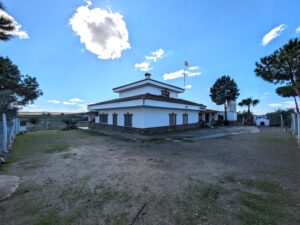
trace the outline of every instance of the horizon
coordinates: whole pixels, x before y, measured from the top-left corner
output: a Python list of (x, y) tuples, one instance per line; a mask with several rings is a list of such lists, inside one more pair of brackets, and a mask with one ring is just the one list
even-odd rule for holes
[[(213, 3), (209, 1), (177, 1), (176, 5), (169, 1), (160, 2), (156, 1), (149, 2), (133, 0), (129, 4), (118, 0), (94, 1), (80, 0), (64, 2), (45, 0), (42, 5), (39, 0), (29, 0), (25, 2), (3, 0), (7, 13), (14, 18), (18, 25), (17, 37), (0, 44), (2, 56), (10, 58), (19, 68), (22, 74), (28, 74), (36, 77), (44, 94), (31, 105), (23, 108), (21, 112), (56, 112), (73, 113), (85, 111), (88, 104), (113, 99), (119, 97), (111, 90), (115, 87), (143, 79), (145, 72), (150, 72), (153, 79), (183, 88), (183, 72), (187, 74), (185, 93), (181, 94), (180, 98), (204, 104), (210, 109), (222, 110), (223, 106), (214, 105), (209, 96), (209, 89), (219, 76), (228, 75), (236, 81), (240, 90), (240, 95), (237, 101), (249, 97), (257, 98), (262, 102), (252, 110), (254, 114), (261, 115), (280, 109), (294, 108), (293, 98), (283, 98), (274, 93), (277, 86), (265, 81), (255, 75), (255, 62), (270, 54), (287, 43), (290, 39), (300, 37), (300, 2), (295, 0), (283, 1), (253, 1), (249, 2), (219, 1)], [(237, 111), (245, 110), (237, 105)], [(183, 66), (185, 61), (189, 63), (188, 67)]]

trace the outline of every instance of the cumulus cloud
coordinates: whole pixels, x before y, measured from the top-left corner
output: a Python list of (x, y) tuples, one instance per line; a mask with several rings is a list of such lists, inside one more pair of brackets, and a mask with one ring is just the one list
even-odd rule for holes
[(66, 105), (73, 105), (77, 104), (81, 102), (83, 102), (85, 101), (79, 98), (73, 98), (71, 99), (67, 100), (69, 101), (64, 101), (63, 104)]
[(101, 8), (97, 8), (89, 9), (93, 2), (85, 0), (87, 5), (78, 7), (76, 12), (69, 21), (73, 31), (80, 37), (80, 41), (85, 45), (86, 49), (95, 54), (101, 59), (107, 60), (108, 59), (115, 59), (120, 58), (123, 50), (130, 49), (130, 45), (128, 35), (128, 31), (123, 16), (119, 13), (114, 13)]
[(50, 103), (59, 104), (61, 102), (58, 100), (49, 100), (46, 102)]
[(283, 101), (285, 102), (275, 103), (271, 103), (267, 106), (273, 107), (277, 107), (288, 108), (295, 108), (295, 102), (293, 101)]
[(21, 39), (29, 39), (29, 35), (23, 30), (22, 31), (22, 26), (10, 15), (4, 11), (0, 9), (0, 17), (4, 17), (9, 19), (13, 21), (15, 29), (13, 31), (7, 32), (6, 32), (7, 34), (19, 37)]
[(79, 102), (83, 102), (83, 100), (79, 98), (73, 98), (68, 101), (70, 102), (75, 102), (75, 103)]
[(298, 34), (300, 34), (300, 26), (297, 28), (296, 28), (295, 32)]
[(185, 84), (185, 89), (191, 89), (192, 88), (192, 84), (187, 84), (186, 86)]
[(64, 101), (63, 104), (66, 105), (75, 105), (76, 103), (77, 102)]
[(269, 106), (272, 107), (278, 107), (283, 105), (280, 103), (270, 103)]
[(135, 69), (145, 72), (148, 72), (154, 68), (152, 66), (151, 68), (151, 63), (154, 62), (156, 62), (162, 58), (165, 57), (165, 51), (161, 48), (157, 50), (150, 53), (152, 54), (145, 56), (145, 60), (143, 62), (139, 63), (137, 63), (134, 65)]
[(136, 63), (135, 65), (135, 69), (146, 72), (151, 70), (152, 68), (151, 66), (150, 68), (150, 63), (148, 62), (142, 62), (140, 63)]
[[(184, 76), (185, 74), (188, 77), (198, 76), (202, 74), (202, 73), (198, 71), (193, 72), (192, 73), (190, 68), (189, 67), (187, 71), (186, 71), (182, 69), (174, 72), (164, 74), (163, 77), (164, 80), (171, 80), (179, 78)], [(193, 71), (199, 68), (198, 66), (194, 66), (192, 70)], [(196, 67), (198, 68), (195, 68)]]
[(200, 68), (199, 66), (192, 66), (190, 67), (189, 68), (190, 71), (201, 69)]
[(262, 45), (265, 46), (271, 41), (275, 38), (281, 35), (281, 33), (285, 30), (286, 26), (285, 24), (282, 24), (274, 28), (266, 34), (264, 36), (262, 40)]
[(153, 52), (152, 52), (150, 56), (145, 56), (145, 57), (147, 60), (155, 62), (163, 57), (164, 53), (164, 50), (163, 49), (159, 49), (157, 50)]

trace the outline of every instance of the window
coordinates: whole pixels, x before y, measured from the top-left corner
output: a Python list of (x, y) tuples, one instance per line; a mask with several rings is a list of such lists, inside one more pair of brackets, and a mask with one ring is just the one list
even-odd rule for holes
[(132, 127), (132, 119), (133, 115), (129, 113), (125, 113), (127, 114), (124, 114), (124, 126), (127, 127)]
[(166, 89), (162, 89), (164, 90), (161, 90), (161, 95), (166, 98), (169, 98), (170, 96), (170, 91)]
[(171, 126), (175, 126), (176, 124), (176, 114), (175, 113), (171, 113), (170, 115), (169, 113), (169, 125)]
[(106, 114), (102, 113), (104, 114), (99, 114), (100, 124), (107, 124), (108, 122), (108, 114)]
[(183, 124), (186, 124), (184, 125), (188, 124), (188, 115), (189, 114), (185, 113), (182, 115), (182, 118)]
[(114, 113), (113, 116), (113, 125), (116, 126), (118, 125), (118, 120), (117, 122), (118, 118), (118, 114)]

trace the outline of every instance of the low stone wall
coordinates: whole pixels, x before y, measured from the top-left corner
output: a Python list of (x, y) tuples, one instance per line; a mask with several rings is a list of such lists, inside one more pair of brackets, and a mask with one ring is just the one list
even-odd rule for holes
[(89, 124), (89, 128), (91, 129), (98, 130), (108, 130), (125, 132), (130, 133), (135, 133), (143, 135), (149, 135), (165, 133), (179, 131), (197, 129), (203, 127), (200, 123), (196, 123), (184, 125), (166, 126), (162, 127), (144, 128), (138, 128), (128, 127), (118, 126), (103, 124), (99, 124), (94, 122), (90, 122)]
[[(24, 125), (26, 124), (28, 132), (29, 131), (42, 130), (46, 130), (61, 129), (65, 127), (66, 126), (64, 122), (64, 120), (73, 120), (80, 121), (82, 118), (80, 116), (64, 115), (41, 115), (37, 116), (33, 115), (35, 116), (20, 116), (21, 121), (23, 121)], [(37, 123), (33, 125), (33, 124), (30, 123), (31, 118), (35, 118), (37, 119)]]

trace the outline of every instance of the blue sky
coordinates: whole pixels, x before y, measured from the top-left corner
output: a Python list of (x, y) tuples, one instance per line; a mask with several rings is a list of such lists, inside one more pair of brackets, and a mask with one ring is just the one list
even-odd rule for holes
[(33, 105), (26, 107), (24, 111), (82, 111), (88, 103), (117, 98), (116, 94), (111, 91), (114, 87), (144, 78), (144, 70), (150, 70), (152, 78), (183, 87), (182, 69), (184, 60), (189, 62), (190, 68), (187, 80), (188, 88), (180, 97), (204, 104), (210, 108), (221, 109), (210, 101), (209, 89), (220, 75), (229, 75), (235, 79), (240, 89), (240, 99), (247, 97), (259, 98), (261, 102), (253, 111), (260, 114), (280, 108), (293, 106), (292, 99), (278, 97), (274, 91), (276, 87), (259, 78), (254, 74), (255, 64), (260, 58), (273, 52), (292, 38), (300, 36), (300, 0), (249, 1), (227, 0), (212, 1), (184, 0), (145, 1), (137, 0), (94, 0), (90, 1), (76, 0), (25, 0), (3, 0), (7, 11), (20, 26), (18, 36), (7, 42), (0, 42), (1, 55), (10, 57), (14, 63), (18, 65), (22, 73), (36, 76), (44, 93)]

